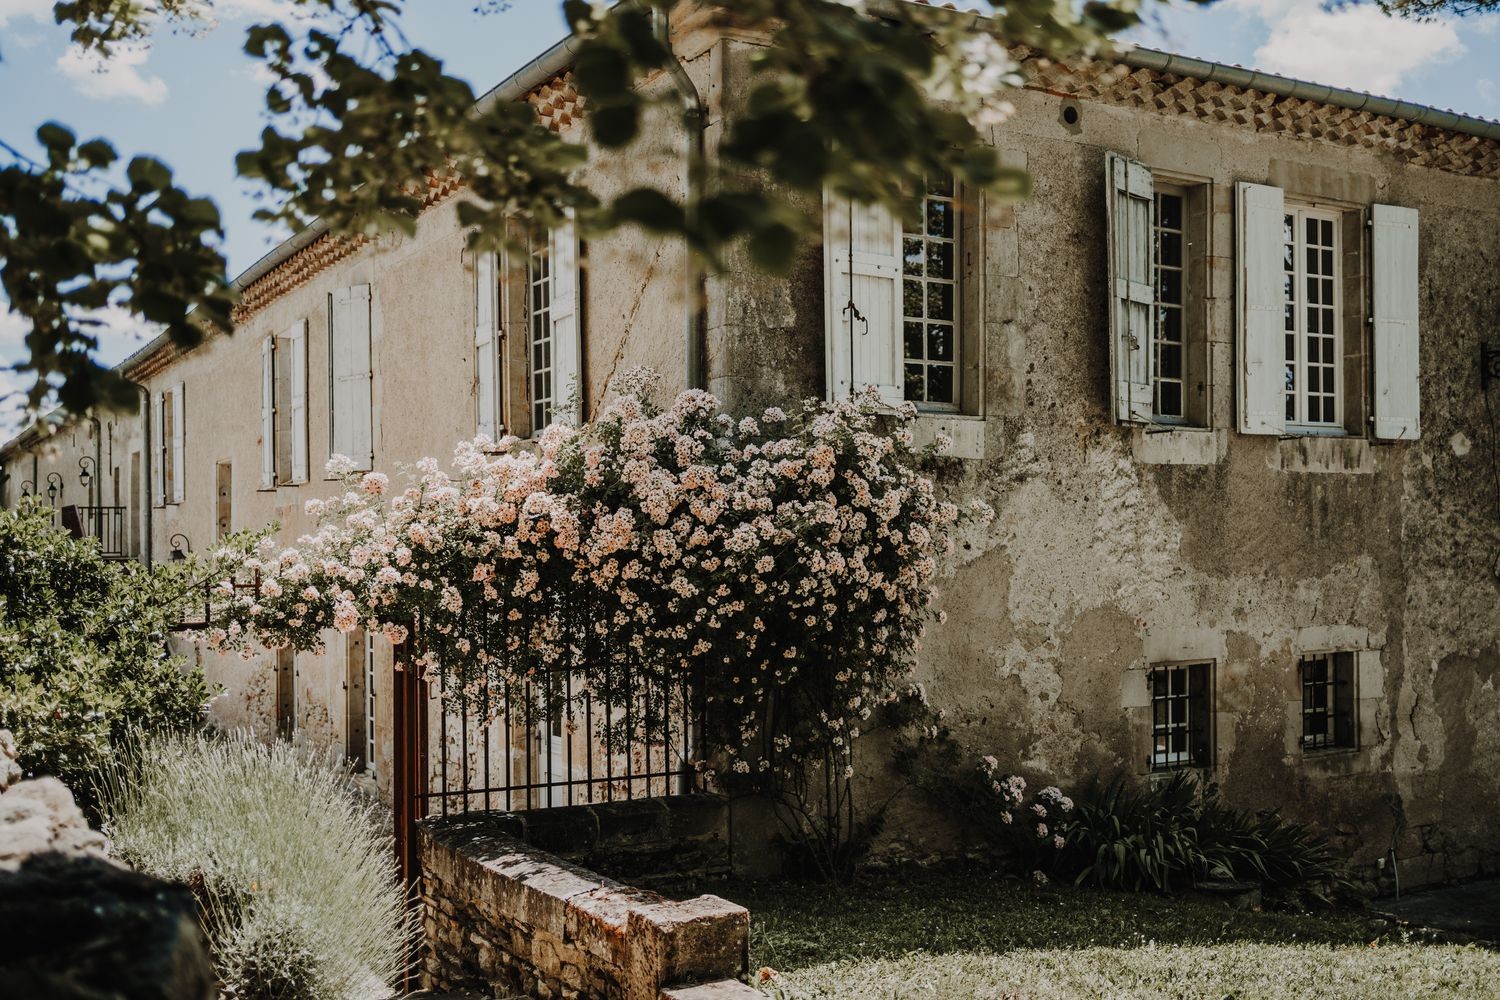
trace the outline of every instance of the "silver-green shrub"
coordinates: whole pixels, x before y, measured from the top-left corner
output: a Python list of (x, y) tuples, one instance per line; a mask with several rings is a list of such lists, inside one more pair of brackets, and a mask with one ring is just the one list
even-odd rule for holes
[(379, 807), (350, 788), (347, 771), (332, 760), (283, 743), (267, 745), (244, 738), (201, 735), (157, 735), (140, 737), (131, 753), (109, 772), (102, 789), (106, 828), (120, 856), (141, 871), (190, 884), (198, 893), (223, 995), (241, 1000), (323, 1000), (386, 996), (404, 968), (412, 929)]

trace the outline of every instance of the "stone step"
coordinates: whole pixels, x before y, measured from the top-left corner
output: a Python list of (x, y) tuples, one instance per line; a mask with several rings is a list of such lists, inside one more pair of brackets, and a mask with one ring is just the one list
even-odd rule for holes
[(663, 989), (660, 993), (660, 1000), (764, 1000), (765, 995), (748, 985), (732, 978), (691, 986), (682, 986)]

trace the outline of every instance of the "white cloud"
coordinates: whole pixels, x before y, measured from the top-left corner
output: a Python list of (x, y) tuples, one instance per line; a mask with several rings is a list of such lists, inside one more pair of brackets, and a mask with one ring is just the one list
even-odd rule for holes
[(58, 60), (57, 67), (73, 84), (75, 89), (84, 96), (101, 99), (123, 98), (153, 105), (161, 104), (168, 96), (168, 86), (159, 76), (142, 74), (141, 69), (149, 55), (149, 47), (137, 45), (118, 45), (107, 59), (74, 45), (69, 47)]
[(29, 420), (29, 416), (26, 405), (26, 392), (31, 383), (8, 366), (0, 366), (0, 443), (8, 441), (23, 429)]
[(21, 348), (26, 334), (31, 331), (31, 322), (0, 304), (0, 357), (13, 356), (13, 352)]
[(0, 0), (0, 27), (4, 27), (9, 21), (25, 19), (51, 23), (53, 0)]
[(1416, 22), (1386, 15), (1371, 5), (1351, 5), (1329, 8), (1319, 0), (1229, 0), (1224, 7), (1254, 15), (1271, 28), (1268, 40), (1254, 53), (1257, 66), (1265, 70), (1325, 84), (1390, 95), (1413, 73), (1461, 55), (1465, 49), (1453, 24), (1447, 21)]
[(120, 306), (112, 305), (88, 314), (88, 318), (95, 322), (84, 329), (98, 339), (96, 354), (100, 361), (107, 364), (117, 363), (162, 331), (162, 327), (144, 320)]

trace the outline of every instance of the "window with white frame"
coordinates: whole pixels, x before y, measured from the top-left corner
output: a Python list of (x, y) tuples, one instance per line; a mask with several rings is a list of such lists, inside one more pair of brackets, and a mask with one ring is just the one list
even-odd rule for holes
[(930, 179), (913, 218), (902, 223), (902, 262), (903, 384), (904, 398), (923, 408), (956, 410), (959, 397), (958, 336), (959, 280), (959, 205), (952, 176)]
[(1112, 152), (1106, 156), (1107, 276), (1110, 302), (1109, 325), (1111, 412), (1117, 423), (1208, 425), (1206, 332), (1202, 320), (1202, 293), (1188, 282), (1195, 258), (1201, 259), (1207, 248), (1207, 184), (1162, 180), (1149, 166)]
[(1209, 767), (1212, 762), (1212, 661), (1153, 664), (1148, 675), (1151, 704), (1151, 746), (1149, 764), (1152, 770)]
[(375, 631), (359, 629), (349, 634), (346, 641), (346, 754), (354, 772), (374, 777), (376, 748), (374, 722), (375, 700), (374, 643)]
[[(1272, 436), (1372, 432), (1377, 439), (1417, 439), (1420, 435), (1418, 211), (1409, 208), (1377, 204), (1367, 207), (1290, 199), (1279, 186), (1241, 182), (1237, 194), (1237, 408), (1240, 433)], [(1345, 264), (1369, 276), (1370, 299), (1345, 286)]]
[(539, 433), (554, 422), (564, 421), (577, 425), (583, 421), (582, 270), (580, 264), (582, 248), (571, 216), (553, 227), (533, 233), (526, 272), (528, 399), (532, 434)]
[(528, 266), (529, 310), (529, 384), (532, 428), (537, 433), (552, 422), (554, 401), (553, 330), (551, 315), (551, 248), (549, 240), (540, 238), (533, 241)]
[(1339, 262), (1340, 218), (1333, 212), (1289, 206), (1284, 216), (1283, 245), (1285, 352), (1285, 418), (1288, 425), (1302, 425), (1311, 428), (1342, 428), (1341, 389), (1342, 347)]
[(860, 204), (831, 189), (824, 191), (824, 229), (825, 380), (827, 399), (840, 399), (873, 390), (884, 404), (895, 406), (907, 402), (938, 415), (979, 413), (980, 351), (976, 349), (975, 334), (964, 329), (967, 260), (965, 227), (972, 227), (975, 215), (964, 201), (964, 190), (950, 177), (930, 178), (903, 214), (881, 204)]

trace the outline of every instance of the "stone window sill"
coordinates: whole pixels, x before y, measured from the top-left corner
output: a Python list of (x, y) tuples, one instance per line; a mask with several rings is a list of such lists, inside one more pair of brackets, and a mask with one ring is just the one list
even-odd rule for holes
[(1228, 433), (1211, 428), (1168, 425), (1152, 425), (1145, 427), (1134, 427), (1132, 434), (1132, 449), (1135, 460), (1143, 464), (1160, 465), (1213, 465), (1221, 462), (1227, 451)]
[(1268, 459), (1271, 468), (1286, 472), (1368, 474), (1376, 470), (1375, 450), (1368, 439), (1359, 437), (1319, 435), (1280, 438)]
[(953, 445), (944, 455), (949, 458), (980, 460), (985, 457), (985, 420), (983, 416), (926, 412), (919, 413), (912, 427), (914, 448), (921, 448), (936, 440), (938, 433), (945, 434), (952, 439)]

